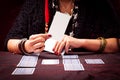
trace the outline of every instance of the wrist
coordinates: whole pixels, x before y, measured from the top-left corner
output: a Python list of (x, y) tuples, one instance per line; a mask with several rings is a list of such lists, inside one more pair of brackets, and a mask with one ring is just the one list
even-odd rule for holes
[(14, 54), (19, 53), (21, 53), (19, 49), (18, 44), (19, 44), (21, 40), (11, 39), (9, 41), (8, 39), (7, 47), (8, 51), (14, 53)]
[(82, 48), (85, 48), (86, 47), (87, 39), (79, 39), (80, 46), (78, 47)]
[(28, 55), (30, 54), (26, 51), (25, 47), (25, 43), (27, 40), (27, 38), (24, 38), (19, 42), (18, 47), (22, 55), (23, 54)]

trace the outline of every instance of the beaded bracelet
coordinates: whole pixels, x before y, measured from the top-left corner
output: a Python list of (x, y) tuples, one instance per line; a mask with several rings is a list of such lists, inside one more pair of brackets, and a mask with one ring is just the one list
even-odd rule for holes
[(103, 52), (106, 46), (107, 42), (105, 38), (101, 37), (97, 38), (100, 40), (100, 49), (99, 47), (98, 52)]
[(24, 45), (27, 40), (27, 38), (23, 38), (18, 45), (19, 50), (20, 50), (22, 55), (31, 55), (27, 53), (25, 49)]

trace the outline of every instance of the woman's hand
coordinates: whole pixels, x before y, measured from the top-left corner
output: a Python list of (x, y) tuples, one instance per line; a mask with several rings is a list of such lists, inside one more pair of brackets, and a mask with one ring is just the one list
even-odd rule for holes
[(45, 46), (45, 44), (44, 44), (47, 39), (51, 37), (51, 35), (49, 34), (34, 34), (36, 35), (31, 35), (27, 41), (25, 43), (25, 48), (26, 52), (31, 53), (31, 52), (38, 53), (44, 50)]
[(72, 48), (78, 48), (83, 46), (83, 44), (84, 40), (82, 38), (81, 40), (76, 38), (74, 38), (70, 36), (65, 35), (62, 41), (56, 43), (56, 44), (53, 50), (55, 53), (56, 54), (60, 55), (59, 54), (63, 51), (64, 48), (65, 50), (65, 52), (68, 53), (69, 49)]

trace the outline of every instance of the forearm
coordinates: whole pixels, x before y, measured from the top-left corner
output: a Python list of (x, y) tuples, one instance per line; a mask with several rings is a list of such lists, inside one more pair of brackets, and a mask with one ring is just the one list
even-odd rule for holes
[[(83, 48), (87, 49), (91, 51), (98, 51), (100, 48), (101, 43), (99, 39), (85, 39), (84, 43), (83, 44)], [(105, 40), (107, 41), (105, 42), (107, 42), (104, 50), (102, 51), (105, 52), (117, 52), (118, 51), (118, 47), (116, 38), (109, 38)]]
[(84, 41), (82, 45), (82, 47), (88, 50), (93, 51), (98, 51), (100, 47), (100, 40), (96, 39), (84, 39)]
[(119, 50), (117, 40), (116, 38), (108, 38), (110, 39), (106, 39), (107, 43), (106, 47), (104, 51), (107, 52), (117, 52)]
[(21, 53), (19, 49), (18, 44), (19, 44), (21, 40), (19, 39), (12, 39), (8, 40), (7, 46), (8, 50), (9, 51), (13, 53)]

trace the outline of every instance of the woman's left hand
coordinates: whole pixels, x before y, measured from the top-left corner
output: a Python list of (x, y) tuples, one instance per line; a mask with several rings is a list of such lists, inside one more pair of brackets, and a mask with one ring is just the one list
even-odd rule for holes
[(74, 38), (70, 36), (65, 35), (63, 39), (62, 40), (62, 41), (56, 43), (56, 44), (53, 50), (55, 53), (55, 54), (59, 55), (63, 50), (64, 48), (65, 50), (65, 52), (68, 53), (69, 49), (72, 48), (77, 48), (82, 47), (83, 40), (81, 39), (82, 40), (75, 38)]

